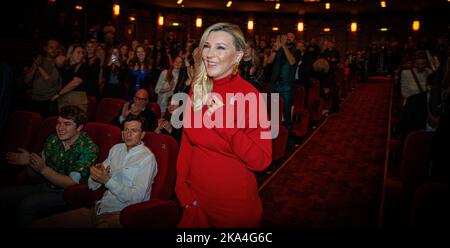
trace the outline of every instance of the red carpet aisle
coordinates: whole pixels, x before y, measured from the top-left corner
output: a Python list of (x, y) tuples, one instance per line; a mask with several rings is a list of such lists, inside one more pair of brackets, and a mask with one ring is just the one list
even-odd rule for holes
[(264, 210), (262, 226), (271, 227), (299, 227), (303, 228), (318, 227), (377, 227), (378, 213), (380, 207), (384, 167), (385, 149), (388, 131), (388, 119), (392, 85), (388, 81), (373, 79), (357, 87), (341, 108), (341, 113), (332, 115), (320, 130), (315, 135), (276, 176), (261, 192), (261, 197)]

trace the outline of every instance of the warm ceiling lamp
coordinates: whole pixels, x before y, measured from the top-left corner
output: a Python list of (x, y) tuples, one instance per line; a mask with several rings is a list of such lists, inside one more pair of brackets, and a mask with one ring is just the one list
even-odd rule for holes
[(183, 0), (178, 0), (177, 3), (178, 4), (182, 4)]
[(113, 7), (113, 14), (114, 16), (118, 16), (120, 13), (120, 5), (116, 4), (114, 4)]
[(386, 1), (380, 1), (380, 4), (382, 8), (386, 8), (387, 4), (386, 5)]
[(323, 31), (326, 32), (330, 32), (332, 30), (329, 28), (324, 28)]
[(414, 20), (412, 26), (413, 31), (419, 31), (420, 29), (420, 21), (418, 20)]
[(132, 23), (133, 22), (137, 19), (133, 16), (130, 16), (129, 19)]
[(280, 3), (276, 3), (275, 5), (275, 9), (279, 9), (281, 4)]
[(202, 26), (202, 18), (201, 17), (197, 17), (196, 20), (196, 26), (197, 28), (201, 28)]
[(232, 3), (232, 1), (228, 1), (226, 5), (227, 8), (231, 7)]
[(350, 28), (351, 32), (357, 32), (357, 22), (352, 22)]
[(164, 24), (164, 17), (163, 16), (159, 16), (158, 19), (158, 24), (159, 26), (163, 26)]
[(79, 5), (75, 5), (75, 9), (78, 10), (83, 10), (83, 6)]
[(302, 22), (298, 22), (297, 27), (298, 32), (303, 32), (304, 30), (304, 23)]
[(272, 31), (279, 31), (279, 28), (277, 27), (272, 27)]
[(326, 4), (325, 2), (325, 9), (329, 10), (331, 7), (331, 3), (327, 2)]
[(248, 30), (250, 30), (250, 31), (254, 29), (254, 21), (253, 20), (249, 20), (248, 23), (247, 28), (248, 26)]

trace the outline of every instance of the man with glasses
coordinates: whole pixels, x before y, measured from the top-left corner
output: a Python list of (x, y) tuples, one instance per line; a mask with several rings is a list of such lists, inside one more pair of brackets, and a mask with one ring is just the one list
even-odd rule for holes
[(120, 211), (130, 205), (149, 200), (154, 179), (157, 173), (157, 163), (154, 154), (146, 147), (142, 141), (145, 135), (143, 128), (145, 120), (140, 115), (130, 115), (124, 120), (123, 137), (124, 143), (117, 144), (110, 149), (109, 154), (105, 161), (90, 168), (90, 176), (88, 182), (90, 190), (97, 190), (100, 186), (105, 185), (106, 191), (101, 198), (95, 205), (95, 207), (78, 209), (55, 215), (35, 222), (33, 227), (61, 227), (84, 228), (96, 227), (111, 228), (121, 227), (120, 220)]
[(144, 89), (140, 89), (135, 93), (134, 98), (134, 103), (130, 104), (129, 102), (126, 102), (123, 107), (117, 118), (112, 121), (112, 124), (117, 126), (123, 129), (123, 124), (125, 119), (130, 115), (140, 116), (144, 118), (145, 122), (143, 130), (148, 131), (153, 131), (157, 126), (157, 118), (155, 114), (152, 110), (147, 107), (149, 100), (149, 96), (148, 92)]

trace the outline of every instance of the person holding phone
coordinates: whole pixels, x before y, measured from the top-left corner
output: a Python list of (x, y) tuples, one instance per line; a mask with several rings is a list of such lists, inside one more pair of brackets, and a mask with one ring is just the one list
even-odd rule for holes
[(126, 99), (125, 90), (125, 83), (127, 79), (129, 73), (129, 69), (127, 64), (119, 61), (119, 48), (113, 48), (107, 64), (103, 69), (103, 76), (105, 80), (105, 83), (103, 97), (115, 98)]

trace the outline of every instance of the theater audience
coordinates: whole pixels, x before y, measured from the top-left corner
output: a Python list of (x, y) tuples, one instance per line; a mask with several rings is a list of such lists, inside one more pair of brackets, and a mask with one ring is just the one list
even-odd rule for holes
[(172, 66), (168, 69), (162, 71), (159, 78), (155, 88), (155, 92), (157, 95), (157, 102), (161, 109), (161, 116), (165, 117), (165, 113), (167, 109), (169, 97), (172, 96), (180, 74), (180, 69), (183, 62), (182, 58), (179, 55), (175, 60)]

